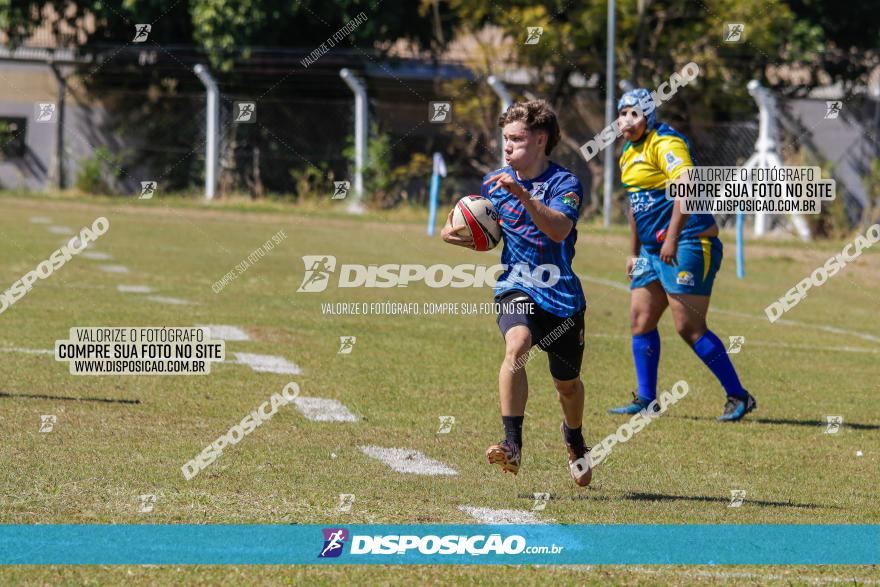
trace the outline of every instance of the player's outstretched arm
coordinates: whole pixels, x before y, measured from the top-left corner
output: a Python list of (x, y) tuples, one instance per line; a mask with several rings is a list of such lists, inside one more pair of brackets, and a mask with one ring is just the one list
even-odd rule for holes
[(473, 249), (474, 247), (474, 242), (471, 236), (463, 236), (453, 231), (452, 220), (454, 209), (449, 212), (444, 228), (441, 231), (441, 237), (444, 242)]

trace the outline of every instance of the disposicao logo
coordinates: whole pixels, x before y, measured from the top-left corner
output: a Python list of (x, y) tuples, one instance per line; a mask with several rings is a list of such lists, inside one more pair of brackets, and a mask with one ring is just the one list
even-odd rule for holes
[[(520, 262), (512, 265), (502, 264), (487, 266), (464, 264), (454, 266), (439, 264), (429, 266), (414, 264), (391, 264), (377, 265), (343, 264), (339, 265), (337, 288), (367, 287), (377, 288), (408, 287), (411, 283), (423, 281), (428, 287), (435, 288), (448, 287), (457, 288), (509, 286), (540, 288), (552, 287), (560, 280), (561, 272), (558, 266), (551, 264), (544, 264), (533, 267), (526, 263)], [(337, 269), (337, 257), (330, 255), (307, 255), (302, 257), (305, 269), (303, 280), (297, 292), (316, 293), (325, 291)]]
[(319, 555), (319, 558), (333, 558), (338, 557), (342, 554), (344, 545), (349, 536), (348, 530), (339, 528), (326, 528), (322, 530), (324, 537), (323, 548)]

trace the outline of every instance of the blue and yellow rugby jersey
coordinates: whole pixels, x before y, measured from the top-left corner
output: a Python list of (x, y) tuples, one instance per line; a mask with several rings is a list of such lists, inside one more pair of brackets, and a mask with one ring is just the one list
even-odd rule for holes
[[(563, 242), (556, 243), (538, 229), (523, 205), (514, 195), (502, 188), (491, 194), (487, 193), (495, 184), (481, 186), (481, 195), (489, 199), (497, 210), (502, 229), (503, 245), (501, 260), (506, 266), (506, 270), (497, 278), (498, 284), (495, 289), (496, 296), (511, 290), (520, 290), (528, 294), (541, 309), (560, 317), (568, 317), (585, 308), (586, 302), (581, 285), (571, 266), (575, 251), (577, 232), (574, 226)], [(539, 176), (530, 180), (518, 180), (514, 170), (508, 166), (490, 173), (483, 178), (483, 182), (493, 175), (505, 172), (510, 174), (536, 199), (547, 206), (564, 214), (576, 225), (579, 215), (584, 192), (575, 174), (550, 161), (548, 169)], [(515, 275), (508, 280), (517, 263), (525, 264), (531, 272), (539, 265), (551, 264), (559, 268), (559, 280), (551, 287), (540, 287), (525, 280), (519, 280)], [(548, 274), (544, 271), (543, 279), (548, 279)]]
[[(666, 181), (675, 179), (688, 168), (694, 166), (689, 142), (683, 135), (662, 122), (644, 135), (638, 142), (627, 142), (619, 160), (622, 181), (628, 192), (640, 243), (649, 248), (659, 248), (665, 238), (672, 215), (674, 201), (666, 200), (665, 193)], [(679, 239), (695, 237), (716, 223), (712, 214), (691, 214), (680, 234)]]

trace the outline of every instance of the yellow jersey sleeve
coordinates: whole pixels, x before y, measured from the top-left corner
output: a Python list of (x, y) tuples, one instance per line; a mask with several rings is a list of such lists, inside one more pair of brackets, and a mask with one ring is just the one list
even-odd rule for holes
[(668, 180), (675, 180), (687, 169), (694, 166), (693, 161), (688, 146), (684, 140), (679, 137), (666, 135), (667, 136), (657, 136), (654, 142), (653, 149), (656, 168), (664, 174)]

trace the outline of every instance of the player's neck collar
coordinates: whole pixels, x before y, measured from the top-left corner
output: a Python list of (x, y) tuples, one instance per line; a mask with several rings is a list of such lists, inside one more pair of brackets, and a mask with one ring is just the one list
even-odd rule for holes
[(520, 177), (519, 171), (514, 170), (515, 177), (522, 182), (527, 182), (531, 183), (536, 181), (542, 178), (549, 173), (550, 173), (555, 164), (551, 160), (547, 159), (547, 166), (537, 175), (533, 177), (529, 178)]
[(630, 141), (631, 146), (632, 145), (637, 145), (641, 143), (647, 139), (650, 134), (650, 133), (654, 131), (656, 127), (652, 127), (654, 128), (644, 130), (645, 131), (639, 139), (634, 141)]

